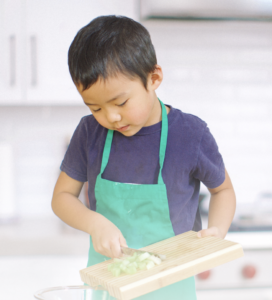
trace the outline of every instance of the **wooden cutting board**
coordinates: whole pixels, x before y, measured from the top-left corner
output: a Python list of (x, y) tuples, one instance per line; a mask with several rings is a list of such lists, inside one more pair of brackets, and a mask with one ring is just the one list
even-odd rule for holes
[(211, 237), (198, 238), (193, 230), (140, 249), (147, 251), (166, 255), (166, 260), (160, 264), (149, 270), (138, 271), (135, 275), (122, 275), (119, 277), (114, 277), (107, 269), (108, 264), (113, 263), (112, 259), (81, 270), (80, 275), (83, 282), (93, 287), (101, 286), (108, 290), (109, 294), (114, 297), (121, 300), (127, 300), (135, 298), (158, 289), (192, 276), (220, 265), (238, 258), (244, 255), (243, 250), (240, 244), (219, 238)]

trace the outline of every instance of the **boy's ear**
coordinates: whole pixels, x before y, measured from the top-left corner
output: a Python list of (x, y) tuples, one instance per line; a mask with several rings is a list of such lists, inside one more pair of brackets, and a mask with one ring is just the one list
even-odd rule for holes
[(155, 68), (154, 72), (150, 73), (149, 76), (148, 81), (149, 79), (149, 86), (153, 91), (157, 89), (160, 85), (163, 79), (163, 74), (161, 66), (157, 65), (156, 66), (156, 70)]

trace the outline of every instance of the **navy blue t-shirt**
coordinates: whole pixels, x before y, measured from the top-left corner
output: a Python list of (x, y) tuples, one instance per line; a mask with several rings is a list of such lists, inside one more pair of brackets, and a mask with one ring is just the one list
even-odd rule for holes
[[(193, 115), (185, 113), (168, 105), (171, 109), (167, 116), (169, 125), (167, 146), (164, 164), (162, 171), (163, 180), (166, 185), (171, 222), (176, 235), (191, 230), (199, 231), (202, 227), (198, 206), (200, 181), (209, 188), (215, 188), (222, 184), (225, 178), (225, 169), (222, 157), (218, 150), (218, 147), (205, 122)], [(133, 136), (127, 137), (116, 131), (114, 133), (109, 161), (101, 178), (121, 183), (156, 184), (158, 179), (159, 165), (159, 151), (161, 128), (161, 121), (159, 123), (143, 128)], [(88, 195), (91, 209), (96, 211), (96, 201), (94, 193), (95, 182), (100, 170), (103, 151), (107, 133), (107, 129), (101, 126), (91, 114), (82, 118), (73, 135), (60, 169), (73, 179), (83, 182), (88, 181), (89, 185)]]

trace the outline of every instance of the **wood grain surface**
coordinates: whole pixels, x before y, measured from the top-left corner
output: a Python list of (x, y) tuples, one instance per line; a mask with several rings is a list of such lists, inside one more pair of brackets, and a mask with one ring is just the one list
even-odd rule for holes
[(198, 238), (193, 230), (140, 249), (152, 252), (166, 255), (166, 260), (160, 264), (149, 270), (138, 271), (135, 275), (122, 275), (119, 277), (115, 277), (107, 270), (108, 264), (113, 263), (112, 259), (81, 270), (80, 274), (82, 281), (95, 288), (101, 286), (108, 290), (109, 294), (114, 297), (121, 300), (127, 300), (135, 298), (163, 287), (195, 275), (243, 256), (243, 250), (240, 244), (219, 238), (212, 237)]

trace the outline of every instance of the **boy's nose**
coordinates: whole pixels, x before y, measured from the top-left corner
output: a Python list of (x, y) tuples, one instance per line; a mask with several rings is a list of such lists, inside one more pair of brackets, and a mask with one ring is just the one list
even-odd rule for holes
[(117, 113), (109, 113), (107, 116), (108, 121), (111, 123), (117, 122), (121, 121), (121, 115)]

